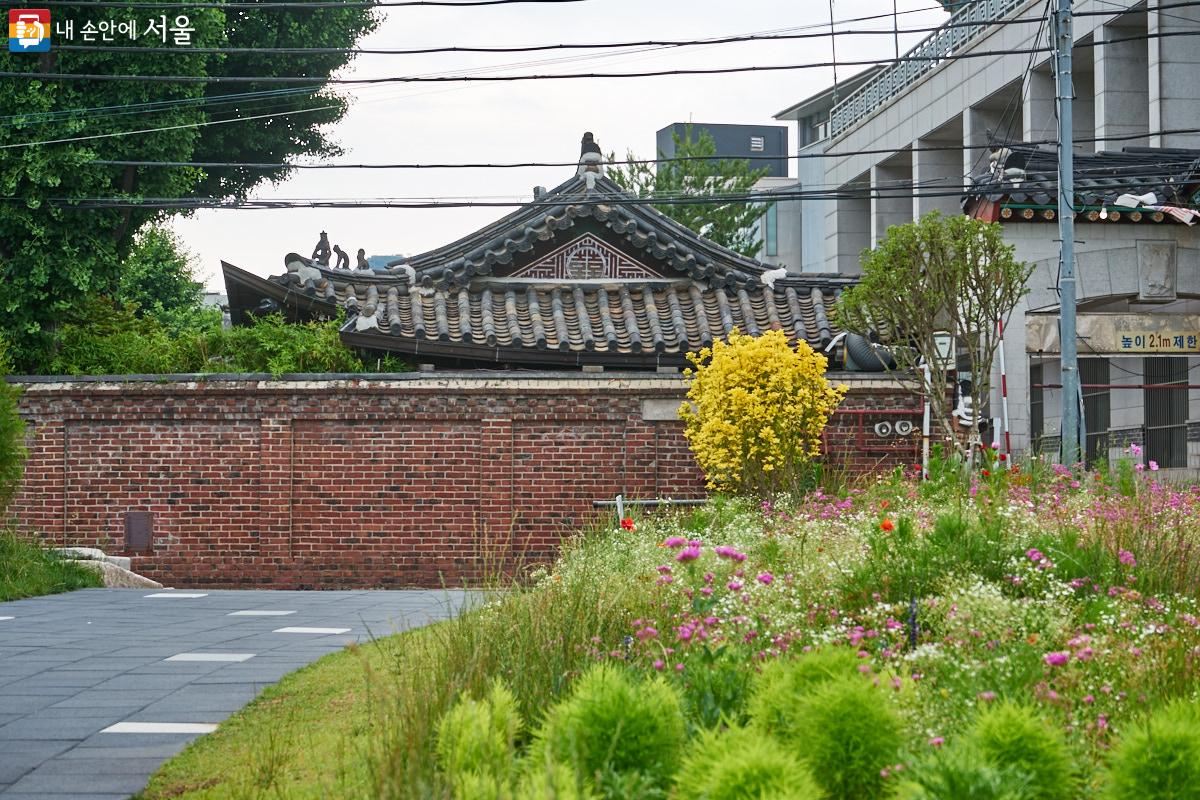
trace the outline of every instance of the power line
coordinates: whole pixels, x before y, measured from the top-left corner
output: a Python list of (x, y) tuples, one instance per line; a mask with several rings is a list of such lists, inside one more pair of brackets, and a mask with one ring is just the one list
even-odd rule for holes
[[(1025, 79), (1032, 71), (1037, 54), (1031, 53), (1025, 70), (1022, 74), (1022, 84), (1018, 91), (1010, 100), (1001, 118), (1001, 122), (995, 133), (1000, 134), (1000, 127), (1004, 128), (1003, 139), (1011, 136), (1012, 126), (1019, 108), (1023, 108), (1026, 87)], [(1047, 0), (1043, 16), (1038, 19), (1039, 24), (1034, 39), (1035, 46), (1039, 42), (1046, 24), (1050, 19), (1052, 0)], [(978, 169), (983, 157), (982, 151), (971, 167), (970, 173), (972, 174)]]
[[(784, 41), (831, 37), (829, 31), (817, 32), (761, 35), (740, 35), (688, 40), (648, 40), (619, 42), (569, 43), (500, 47), (468, 46), (453, 46), (399, 49), (329, 48), (282, 47), (270, 48), (241, 48), (217, 47), (209, 48), (95, 45), (63, 45), (55, 48), (66, 51), (185, 54), (316, 54), (389, 55), (417, 55), (447, 53), (514, 53), (581, 49), (585, 50), (642, 47), (680, 48), (705, 45), (768, 41)], [(859, 29), (837, 31), (837, 36), (872, 35), (893, 35), (898, 32), (891, 29)], [(941, 26), (900, 29), (899, 34), (934, 32), (947, 27), (963, 27), (979, 23), (947, 23)], [(1033, 24), (1033, 19), (1000, 20), (1002, 24)], [(829, 23), (822, 23), (822, 27), (829, 27)]]
[[(327, 78), (322, 83), (344, 85), (370, 85), (392, 83), (505, 82), (578, 79), (621, 79), (689, 75), (705, 75), (785, 71), (842, 66), (876, 66), (893, 63), (890, 59), (774, 65), (756, 65), (714, 68), (692, 68), (609, 73), (573, 73), (514, 75), (392, 76), (368, 78)], [(282, 76), (203, 76), (91, 74), (16, 72), (4, 71), (0, 76), (45, 80), (126, 81), (133, 82), (190, 83), (277, 83), (288, 84), (309, 82), (313, 78)], [(1051, 52), (1053, 48), (1034, 47), (1008, 50), (968, 52), (934, 56), (906, 56), (901, 60), (944, 62), (968, 59)], [(1199, 31), (1174, 31), (1117, 38), (1103, 42), (1080, 43), (1075, 46), (1080, 48), (1172, 37), (1200, 35)]]
[[(90, 163), (105, 166), (227, 168), (272, 170), (285, 169), (322, 170), (341, 169), (386, 170), (557, 168), (577, 167), (576, 161), (472, 162), (437, 163), (311, 164), (244, 162), (153, 161), (141, 160), (97, 160)], [(855, 155), (882, 155), (896, 153), (895, 148), (857, 150), (853, 153), (841, 152), (819, 152), (773, 156), (749, 155), (729, 158), (726, 160), (768, 161), (837, 158)], [(1181, 128), (1139, 133), (1075, 139), (1078, 143), (1131, 140), (1155, 136), (1200, 133), (1200, 128)], [(679, 162), (714, 160), (714, 156), (679, 156), (669, 158), (613, 160), (606, 165), (644, 165)], [(1001, 140), (993, 143), (973, 145), (929, 145), (906, 148), (905, 152), (989, 150), (1006, 143)], [(1048, 138), (1021, 143), (1029, 145), (1056, 144), (1057, 140)]]
[(94, 134), (33, 142), (4, 144), (0, 146), (0, 150), (102, 139), (116, 137), (194, 128), (238, 122), (251, 121), (259, 119), (281, 117), (304, 113), (310, 113), (337, 108), (335, 104), (290, 111), (276, 112), (222, 120), (212, 120), (131, 131), (124, 131), (99, 134)]
[[(783, 71), (832, 67), (835, 62), (814, 62), (804, 64), (762, 65), (716, 68), (696, 68), (614, 73), (577, 73), (483, 76), (454, 75), (438, 77), (394, 76), (367, 78), (329, 78), (326, 83), (336, 84), (365, 85), (387, 83), (464, 82), (505, 82), (576, 79), (639, 78), (684, 75), (704, 75)], [(276, 76), (202, 76), (136, 75), (0, 72), (0, 77), (16, 77), (40, 80), (79, 80), (184, 83), (292, 83), (310, 81), (311, 78)], [(910, 57), (906, 60), (943, 61), (1047, 51), (1041, 48), (1035, 50), (992, 51), (960, 54), (950, 56)], [(835, 66), (875, 66), (892, 62), (889, 60), (862, 60), (858, 61), (839, 61)]]
[[(237, 93), (200, 98), (185, 98), (144, 103), (117, 107), (109, 106), (69, 109), (47, 112), (11, 115), (0, 118), (0, 122), (15, 120), (35, 122), (78, 113), (92, 114), (120, 108), (123, 113), (131, 113), (135, 109), (157, 110), (161, 107), (192, 104), (203, 105), (225, 99), (234, 102), (242, 98), (294, 92), (299, 93), (319, 90), (324, 84), (315, 84), (308, 87)], [(404, 50), (385, 50), (373, 51), (331, 48), (225, 48), (221, 52), (277, 52), (281, 53), (308, 52), (370, 52), (419, 53), (448, 51), (486, 52), (489, 48), (475, 47), (451, 47)], [(147, 48), (65, 45), (59, 45), (60, 50), (130, 51), (181, 52), (193, 53), (206, 50), (195, 48)], [(833, 31), (837, 25), (891, 18), (894, 14), (875, 14), (835, 20), (831, 23), (817, 23), (783, 30), (799, 31), (827, 28)], [(593, 48), (618, 46), (610, 43), (580, 43), (516, 48), (496, 48), (497, 52), (521, 52), (544, 48)], [(1008, 20), (994, 20), (988, 25), (1031, 24), (1036, 20), (1021, 18)], [(1159, 9), (1196, 6), (1200, 4), (1197, 0), (1186, 0), (1171, 4), (1160, 4)], [(975, 26), (979, 23), (956, 23), (951, 20), (934, 29)], [(1117, 12), (1135, 10), (1108, 2), (1107, 4), (1116, 6), (1112, 12), (1090, 12), (1094, 15), (1110, 15)], [(927, 13), (934, 9), (911, 9), (897, 13), (902, 14)], [(842, 35), (854, 35), (868, 31), (842, 31)], [(911, 29), (904, 32), (919, 32), (927, 29)], [(822, 32), (813, 36), (827, 36), (831, 32)], [(748, 34), (747, 39), (759, 34)], [(1080, 12), (1077, 16), (1090, 15)]]
[[(784, 200), (807, 199), (912, 199), (918, 197), (959, 197), (968, 192), (986, 191), (988, 187), (972, 184), (942, 185), (931, 191), (913, 192), (923, 186), (912, 181), (898, 180), (895, 186), (865, 186), (851, 189), (785, 190), (774, 192), (742, 192), (721, 194), (657, 196), (640, 198), (622, 194), (591, 195), (585, 200), (558, 198), (531, 201), (472, 197), (446, 198), (429, 197), (339, 198), (312, 199), (292, 198), (258, 199), (226, 199), (210, 197), (157, 197), (143, 198), (121, 197), (50, 198), (44, 202), (57, 207), (92, 210), (104, 208), (185, 209), (378, 208), (561, 207), (580, 202), (602, 203), (612, 205), (702, 205), (740, 203), (763, 205)], [(22, 202), (22, 198), (8, 197), (4, 200)]]
[(120, 115), (127, 113), (140, 113), (139, 110), (149, 111), (172, 110), (176, 107), (231, 104), (249, 100), (296, 96), (319, 90), (323, 85), (315, 84), (310, 87), (301, 87), (254, 91), (237, 92), (228, 94), (174, 99), (119, 105), (61, 109), (43, 112), (30, 112), (0, 116), (0, 124), (18, 123), (31, 124), (79, 115), (97, 116), (110, 116), (102, 112), (113, 111)]

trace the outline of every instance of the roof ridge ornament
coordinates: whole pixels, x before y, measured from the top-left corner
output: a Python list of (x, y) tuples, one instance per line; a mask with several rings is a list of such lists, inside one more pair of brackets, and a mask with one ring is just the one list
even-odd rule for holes
[(577, 175), (584, 178), (588, 193), (595, 191), (596, 176), (605, 175), (604, 157), (591, 132), (584, 132), (581, 142), (581, 154), (578, 164)]

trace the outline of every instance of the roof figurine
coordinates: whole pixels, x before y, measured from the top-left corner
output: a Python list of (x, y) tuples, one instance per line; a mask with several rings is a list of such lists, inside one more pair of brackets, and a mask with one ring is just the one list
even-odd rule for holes
[(332, 248), (337, 257), (336, 263), (334, 268), (340, 270), (349, 269), (349, 255), (339, 247), (336, 243)]
[(330, 258), (332, 253), (328, 236), (327, 231), (321, 231), (319, 241), (314, 249), (310, 260), (321, 266), (328, 266)]
[[(395, 352), (458, 367), (576, 368), (588, 364), (631, 370), (686, 366), (686, 355), (728, 335), (734, 329), (753, 335), (775, 328), (818, 349), (828, 346), (839, 331), (832, 312), (838, 293), (856, 279), (836, 274), (790, 274), (716, 245), (623, 190), (605, 174), (599, 147), (590, 133), (584, 136), (579, 168), (569, 179), (487, 226), (442, 247), (388, 263), (387, 270), (337, 270), (292, 252), (285, 257), (287, 272), (265, 279), (223, 262), (233, 323), (246, 324), (248, 315), (265, 297), (278, 302), (290, 319), (347, 317), (339, 335), (346, 344), (376, 352)], [(836, 345), (831, 361), (841, 360)]]
[(584, 132), (581, 142), (581, 152), (577, 174), (585, 179), (588, 192), (594, 191), (596, 182), (596, 175), (604, 175), (604, 157), (591, 132)]

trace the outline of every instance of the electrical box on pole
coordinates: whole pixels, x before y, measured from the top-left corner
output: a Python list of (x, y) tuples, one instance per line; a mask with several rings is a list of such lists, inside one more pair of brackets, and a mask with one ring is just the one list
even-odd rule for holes
[(1076, 326), (1076, 281), (1074, 251), (1074, 210), (1073, 163), (1072, 0), (1058, 0), (1054, 16), (1056, 94), (1058, 115), (1059, 153), (1058, 178), (1058, 213), (1060, 224), (1060, 332), (1062, 403), (1061, 430), (1061, 461), (1067, 465), (1076, 464), (1081, 458), (1080, 442), (1082, 438)]

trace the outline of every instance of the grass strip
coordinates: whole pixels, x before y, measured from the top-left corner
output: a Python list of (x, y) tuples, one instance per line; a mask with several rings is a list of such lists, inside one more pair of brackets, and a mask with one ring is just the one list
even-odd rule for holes
[(21, 534), (11, 529), (2, 529), (0, 533), (0, 602), (65, 592), (81, 588), (92, 588), (103, 586), (100, 575), (60, 556), (56, 552), (46, 549), (37, 538)]

